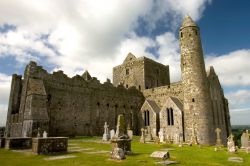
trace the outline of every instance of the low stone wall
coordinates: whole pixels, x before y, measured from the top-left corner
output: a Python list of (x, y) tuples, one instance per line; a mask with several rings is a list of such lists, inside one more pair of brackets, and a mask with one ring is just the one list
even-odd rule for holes
[(67, 151), (68, 143), (68, 137), (49, 137), (47, 138), (33, 138), (32, 141), (32, 151), (37, 154), (46, 154), (56, 152), (65, 152)]
[(0, 148), (4, 148), (5, 144), (5, 138), (0, 138)]
[(22, 138), (17, 137), (13, 138), (12, 137), (8, 138), (5, 138), (5, 149), (30, 149), (32, 144), (32, 138), (28, 137)]

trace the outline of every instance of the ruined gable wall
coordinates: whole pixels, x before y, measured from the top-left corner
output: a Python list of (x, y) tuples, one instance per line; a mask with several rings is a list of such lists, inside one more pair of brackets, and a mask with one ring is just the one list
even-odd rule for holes
[(226, 138), (229, 136), (230, 128), (231, 128), (230, 124), (230, 120), (228, 116), (229, 114), (227, 103), (226, 103), (223, 90), (220, 84), (218, 77), (215, 73), (210, 73), (210, 75), (208, 77), (209, 85), (210, 89), (210, 93), (212, 102), (213, 120), (213, 124), (215, 127), (216, 128), (220, 128), (221, 130), (221, 136), (223, 144), (226, 144), (227, 140)]
[[(144, 63), (143, 59), (133, 59), (133, 60), (126, 62), (125, 62), (121, 65), (117, 66), (113, 68), (113, 82), (114, 86), (118, 86), (119, 84), (123, 84), (125, 88), (126, 86), (129, 87), (135, 86), (137, 89), (145, 89), (144, 74)], [(139, 87), (140, 85), (140, 88)]]
[(183, 89), (181, 81), (176, 83), (171, 83), (170, 85), (164, 86), (159, 87), (155, 88), (148, 89), (143, 91), (143, 94), (147, 99), (154, 100), (160, 108), (162, 108), (166, 101), (167, 97), (172, 96), (177, 98), (180, 99), (181, 102), (183, 102)]
[(13, 74), (12, 77), (11, 89), (9, 99), (9, 103), (7, 116), (6, 129), (6, 136), (18, 136), (21, 134), (21, 130), (22, 125), (21, 121), (22, 121), (19, 111), (21, 94), (22, 88), (22, 79), (20, 75)]

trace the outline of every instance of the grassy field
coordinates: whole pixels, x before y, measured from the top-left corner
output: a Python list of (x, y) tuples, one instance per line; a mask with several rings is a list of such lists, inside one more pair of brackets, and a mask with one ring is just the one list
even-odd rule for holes
[[(215, 153), (214, 147), (200, 146), (190, 146), (179, 147), (174, 145), (158, 144), (143, 144), (138, 141), (140, 137), (135, 137), (132, 143), (132, 149), (133, 153), (132, 155), (128, 155), (126, 160), (119, 161), (109, 160), (110, 156), (111, 144), (100, 143), (101, 137), (79, 137), (81, 138), (70, 139), (69, 144), (68, 153), (57, 154), (51, 155), (35, 155), (28, 151), (22, 151), (24, 152), (0, 149), (0, 166), (104, 166), (117, 165), (121, 166), (128, 165), (133, 165), (148, 166), (157, 165), (156, 162), (161, 160), (154, 159), (149, 157), (152, 152), (158, 150), (170, 149), (170, 160), (174, 160), (180, 163), (175, 165), (193, 166), (198, 165), (206, 166), (207, 165), (222, 166), (227, 165), (250, 165), (250, 154), (241, 151), (235, 154), (231, 154), (227, 152), (226, 148), (223, 148)], [(228, 161), (228, 157), (242, 157), (244, 161), (243, 163), (236, 163)], [(69, 158), (57, 160), (46, 160), (57, 156), (61, 156), (64, 155), (69, 155), (75, 158)]]

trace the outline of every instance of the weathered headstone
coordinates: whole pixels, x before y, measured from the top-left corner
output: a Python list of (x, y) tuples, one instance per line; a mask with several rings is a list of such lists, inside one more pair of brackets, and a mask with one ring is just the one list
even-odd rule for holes
[(127, 130), (127, 133), (130, 139), (132, 140), (133, 136), (133, 131), (131, 130)]
[(107, 122), (105, 122), (104, 127), (104, 132), (102, 140), (105, 141), (109, 141), (110, 137), (109, 132), (108, 126), (109, 127), (107, 124)]
[(111, 158), (114, 159), (119, 160), (126, 159), (125, 154), (123, 150), (124, 149), (118, 148), (114, 148), (111, 153)]
[(131, 140), (127, 134), (127, 133), (124, 116), (123, 114), (120, 114), (118, 117), (116, 133), (114, 137), (111, 139), (112, 147), (111, 158), (114, 159), (120, 160), (125, 158), (124, 154), (122, 153), (127, 154), (131, 153)]
[(249, 147), (249, 138), (248, 131), (244, 131), (241, 136), (241, 148), (244, 149)]
[(150, 142), (154, 140), (153, 139), (150, 126), (147, 126), (146, 135), (145, 136), (145, 140), (146, 142)]
[(168, 151), (157, 151), (153, 152), (150, 156), (150, 157), (164, 159), (168, 159), (170, 156)]
[(165, 138), (164, 134), (165, 134), (163, 129), (160, 129), (160, 131), (158, 133), (160, 141), (160, 143), (161, 143), (165, 142)]
[(113, 138), (115, 134), (115, 130), (113, 129), (111, 130), (110, 131), (110, 139), (112, 139)]
[(216, 146), (222, 146), (221, 140), (220, 136), (221, 130), (220, 128), (216, 128), (215, 130), (216, 134)]
[(41, 137), (40, 132), (40, 128), (38, 128), (37, 131), (37, 136), (38, 138)]
[(234, 141), (234, 136), (231, 134), (228, 138), (227, 144), (228, 148), (228, 151), (232, 153), (236, 152), (236, 149)]
[(145, 132), (144, 128), (141, 128), (141, 136), (140, 141), (141, 143), (145, 143)]
[(47, 132), (45, 130), (43, 133), (43, 138), (47, 138)]

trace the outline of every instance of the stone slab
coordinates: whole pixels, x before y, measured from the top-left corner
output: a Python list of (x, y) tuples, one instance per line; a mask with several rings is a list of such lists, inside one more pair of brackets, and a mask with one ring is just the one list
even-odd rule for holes
[(229, 161), (242, 163), (243, 162), (243, 158), (239, 157), (229, 157), (228, 160)]
[(32, 145), (32, 138), (30, 137), (24, 137), (26, 138), (20, 137), (21, 138), (17, 137), (8, 137), (10, 138), (6, 138), (5, 141), (5, 149), (30, 149)]
[(66, 152), (68, 147), (68, 137), (49, 137), (45, 138), (33, 138), (32, 141), (32, 151), (37, 154), (47, 154), (55, 152)]
[(74, 158), (78, 156), (70, 155), (62, 155), (64, 156), (60, 156), (52, 157), (45, 158), (43, 159), (47, 161), (54, 160), (60, 160), (61, 159)]
[(167, 151), (157, 151), (153, 152), (150, 156), (150, 157), (163, 159), (167, 159), (171, 156), (169, 156), (169, 152)]
[(165, 160), (167, 161), (156, 162), (156, 164), (168, 165), (173, 164), (178, 164), (178, 162), (176, 161)]

